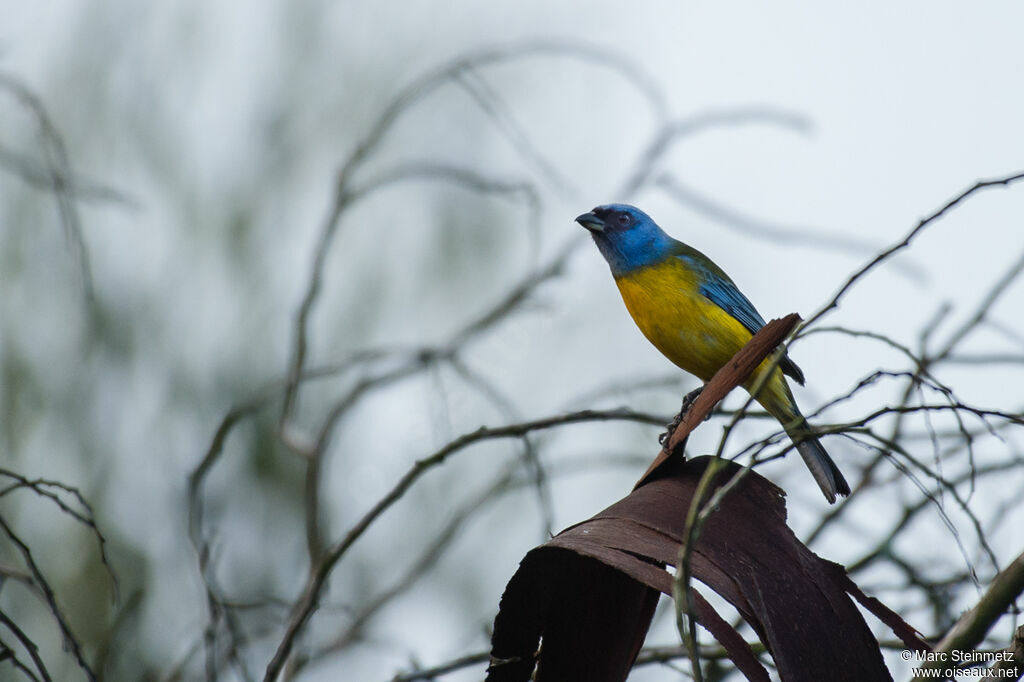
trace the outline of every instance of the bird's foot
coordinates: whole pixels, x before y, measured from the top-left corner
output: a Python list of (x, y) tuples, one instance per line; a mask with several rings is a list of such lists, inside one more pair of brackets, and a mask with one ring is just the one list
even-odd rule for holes
[(686, 414), (692, 406), (703, 390), (703, 385), (685, 395), (679, 412), (675, 415), (670, 423), (666, 427), (667, 430), (659, 436), (659, 443), (666, 449), (673, 434), (682, 422)]
[(689, 410), (697, 399), (701, 394), (705, 386), (702, 385), (685, 395), (682, 402), (679, 415), (676, 415), (681, 419)]
[(666, 431), (661, 433), (658, 438), (659, 444), (665, 447), (673, 434), (680, 424), (682, 420), (682, 414), (676, 414), (673, 418), (671, 422), (666, 425)]

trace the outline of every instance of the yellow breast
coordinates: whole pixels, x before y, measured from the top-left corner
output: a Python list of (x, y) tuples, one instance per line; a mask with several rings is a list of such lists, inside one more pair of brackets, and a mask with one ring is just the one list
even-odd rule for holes
[[(708, 381), (753, 336), (740, 322), (700, 293), (698, 277), (681, 259), (671, 258), (665, 262), (639, 269), (615, 279), (626, 307), (637, 325), (649, 341), (673, 363), (704, 381)], [(770, 412), (785, 411), (792, 403), (791, 396), (780, 371), (776, 371), (760, 401)], [(747, 384), (753, 383), (761, 371), (759, 367)]]

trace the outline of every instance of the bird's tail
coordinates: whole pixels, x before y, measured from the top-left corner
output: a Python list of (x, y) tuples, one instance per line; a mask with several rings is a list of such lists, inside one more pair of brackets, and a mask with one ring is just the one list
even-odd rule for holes
[(794, 441), (796, 447), (829, 503), (834, 503), (837, 495), (845, 496), (850, 494), (850, 486), (834, 462), (816, 437), (809, 435), (809, 425), (802, 418), (800, 423), (793, 430), (787, 429)]

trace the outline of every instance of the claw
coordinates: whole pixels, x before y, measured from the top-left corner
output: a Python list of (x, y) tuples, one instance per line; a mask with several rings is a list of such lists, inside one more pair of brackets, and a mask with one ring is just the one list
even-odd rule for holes
[(695, 389), (684, 396), (681, 407), (680, 412), (677, 416), (681, 419), (690, 408), (703, 391), (704, 386), (703, 385)]
[[(686, 414), (692, 406), (703, 390), (703, 385), (685, 395), (682, 402), (680, 410), (666, 427), (666, 431), (659, 435), (658, 442), (665, 448), (671, 439), (672, 435), (682, 422)], [(710, 419), (710, 413), (705, 419)]]

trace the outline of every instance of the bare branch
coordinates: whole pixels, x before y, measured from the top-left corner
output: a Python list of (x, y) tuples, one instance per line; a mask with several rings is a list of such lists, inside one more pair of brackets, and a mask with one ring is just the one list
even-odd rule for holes
[(978, 645), (984, 638), (988, 631), (1002, 615), (1004, 615), (1024, 591), (1024, 554), (1021, 554), (995, 577), (982, 597), (971, 610), (964, 614), (935, 647), (934, 651), (949, 652), (955, 650), (968, 650)]
[(81, 645), (71, 629), (63, 612), (57, 602), (56, 597), (53, 591), (33, 557), (30, 549), (10, 527), (1, 515), (0, 517), (0, 528), (19, 551), (36, 585), (42, 593), (44, 600), (57, 624), (66, 647), (74, 658), (78, 666), (90, 681), (95, 682), (96, 676), (84, 656)]
[(534, 431), (589, 421), (623, 420), (652, 423), (651, 416), (623, 409), (604, 411), (588, 410), (501, 427), (481, 428), (457, 438), (426, 458), (418, 461), (349, 531), (324, 554), (318, 565), (314, 567), (302, 595), (295, 605), (284, 635), (273, 658), (268, 665), (264, 679), (268, 682), (276, 679), (290, 653), (296, 638), (317, 606), (324, 584), (340, 559), (380, 515), (392, 506), (423, 474), (446, 461), (450, 456), (471, 445), (488, 440), (508, 438), (520, 438)]
[[(96, 539), (101, 561), (106, 568), (116, 595), (118, 581), (106, 553), (106, 539), (96, 523), (93, 508), (77, 488), (58, 481), (46, 479), (29, 479), (11, 470), (0, 468), (0, 476), (12, 479), (13, 483), (0, 489), (0, 498), (15, 491), (27, 489), (39, 496), (52, 501), (61, 511), (89, 529)], [(61, 491), (70, 495), (85, 511), (81, 512), (71, 507), (54, 490)]]
[(434, 667), (419, 669), (408, 673), (398, 674), (393, 677), (391, 682), (431, 682), (441, 676), (472, 666), (488, 663), (490, 659), (489, 652), (483, 651), (460, 657)]
[(30, 639), (23, 630), (0, 609), (0, 624), (12, 632), (20, 644), (28, 653), (35, 667), (38, 676), (14, 654), (14, 650), (4, 644), (0, 643), (0, 664), (6, 659), (11, 661), (13, 665), (31, 679), (37, 682), (41, 680), (48, 682), (52, 679), (47, 668), (38, 651), (38, 647), (35, 642)]
[(898, 242), (885, 249), (847, 279), (830, 301), (807, 319), (794, 335), (794, 340), (831, 310), (837, 307), (840, 300), (860, 279), (880, 264), (886, 261), (894, 254), (908, 246), (918, 234), (959, 204), (976, 193), (989, 188), (1012, 185), (1024, 178), (1024, 173), (1017, 173), (1000, 178), (980, 181), (957, 195), (932, 214), (922, 220)]

